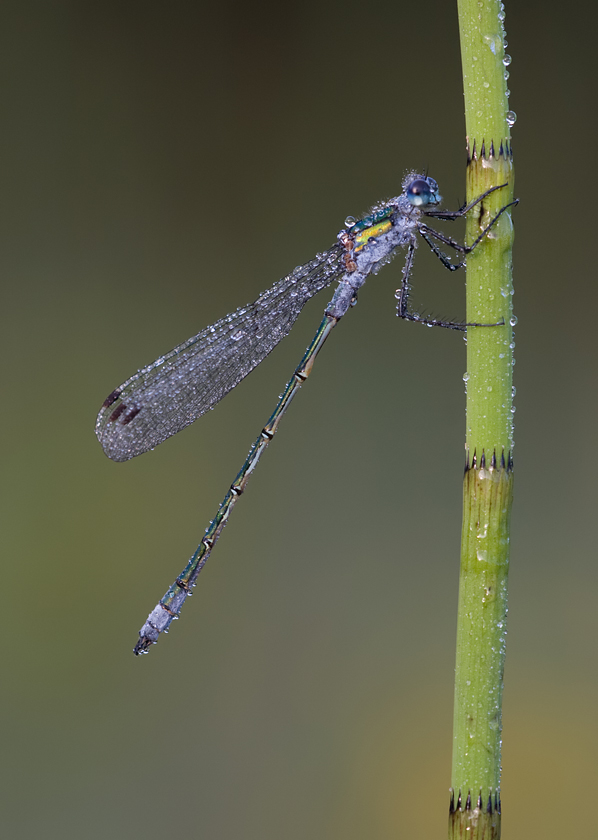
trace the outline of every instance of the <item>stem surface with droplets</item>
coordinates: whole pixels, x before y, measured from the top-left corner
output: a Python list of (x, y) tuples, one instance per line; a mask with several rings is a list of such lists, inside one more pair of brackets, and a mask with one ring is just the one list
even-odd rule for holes
[[(466, 467), (463, 495), (463, 520), (456, 663), (452, 781), (454, 796), (450, 811), (449, 838), (500, 838), (500, 792), (503, 679), (506, 629), (509, 528), (513, 481), (513, 446), (512, 401), (513, 335), (511, 250), (513, 239), (511, 213), (507, 209), (467, 261), (467, 321), (501, 326), (467, 328), (467, 375)], [(510, 131), (513, 115), (509, 112), (505, 77), (504, 6), (497, 0), (458, 0), (465, 100), (468, 159), (466, 185), (468, 202), (495, 186), (508, 185), (490, 194), (467, 216), (466, 241), (472, 243), (501, 208), (513, 200), (514, 177)]]

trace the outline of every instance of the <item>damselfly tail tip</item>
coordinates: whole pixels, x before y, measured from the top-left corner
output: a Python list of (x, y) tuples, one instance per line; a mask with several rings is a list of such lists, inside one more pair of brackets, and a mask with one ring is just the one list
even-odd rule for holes
[(139, 655), (148, 654), (150, 646), (157, 642), (153, 640), (144, 635), (140, 635), (140, 637), (135, 646), (133, 650), (134, 654), (138, 656)]
[(139, 632), (139, 638), (134, 648), (135, 655), (148, 653), (151, 646), (156, 643), (160, 635), (168, 626), (172, 618), (166, 612), (159, 603), (153, 611), (149, 615), (147, 620)]

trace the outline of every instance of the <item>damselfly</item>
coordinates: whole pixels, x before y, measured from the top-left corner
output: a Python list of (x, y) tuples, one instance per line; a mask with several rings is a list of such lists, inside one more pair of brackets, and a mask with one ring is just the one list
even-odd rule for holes
[[(151, 612), (141, 630), (134, 653), (146, 653), (179, 614), (233, 508), (295, 394), (308, 377), (319, 352), (333, 328), (355, 302), (359, 288), (403, 247), (408, 249), (401, 285), (397, 292), (397, 314), (402, 318), (431, 326), (462, 330), (470, 326), (500, 327), (504, 321), (494, 324), (460, 323), (427, 318), (408, 309), (409, 278), (419, 233), (445, 267), (453, 271), (463, 266), (466, 256), (479, 244), (511, 203), (501, 208), (471, 245), (465, 246), (427, 226), (425, 219), (453, 220), (462, 217), (498, 187), (493, 187), (455, 212), (436, 209), (441, 200), (436, 182), (428, 176), (411, 173), (405, 178), (400, 196), (374, 206), (368, 215), (358, 221), (349, 216), (333, 247), (296, 269), (248, 305), (216, 322), (129, 378), (106, 398), (97, 418), (96, 433), (108, 458), (123, 462), (153, 448), (211, 409), (273, 350), (274, 346), (290, 331), (303, 306), (313, 295), (337, 281), (338, 285), (312, 341), (286, 387), (274, 411), (255, 442), (241, 470), (230, 487), (187, 566)], [(454, 263), (436, 243), (451, 247), (461, 258)]]

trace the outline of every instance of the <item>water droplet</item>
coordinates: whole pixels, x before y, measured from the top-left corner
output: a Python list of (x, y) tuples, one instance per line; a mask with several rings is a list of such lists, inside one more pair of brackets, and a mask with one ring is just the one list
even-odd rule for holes
[(516, 411), (516, 407), (514, 405), (511, 409), (511, 413), (513, 413), (513, 415)]
[(511, 317), (509, 322), (511, 326), (515, 326), (518, 322), (518, 320), (517, 316), (513, 315)]
[(469, 380), (470, 376), (471, 375), (467, 372), (466, 371), (463, 375), (463, 381), (467, 382)]
[(498, 43), (502, 41), (501, 36), (493, 35), (484, 35), (484, 40), (490, 49), (495, 56), (497, 52)]
[(354, 226), (356, 222), (356, 219), (352, 216), (347, 216), (344, 222), (345, 226), (348, 228), (350, 228)]
[(487, 386), (487, 390), (488, 392), (492, 392), (493, 389), (492, 386)]
[(506, 82), (510, 76), (510, 72), (507, 70), (505, 70), (504, 73), (504, 78)]
[(513, 111), (508, 111), (506, 115), (506, 120), (509, 127), (513, 126), (516, 121), (517, 117), (516, 113)]
[(512, 396), (513, 398), (516, 394), (516, 388), (513, 384), (512, 389)]
[(486, 81), (482, 83), (484, 88), (488, 88), (490, 87), (490, 83)]
[(506, 16), (505, 12), (501, 10), (498, 14), (498, 18), (501, 22), (505, 20)]
[(478, 549), (476, 553), (477, 559), (479, 561), (483, 562), (487, 561), (488, 557), (488, 551), (483, 549)]

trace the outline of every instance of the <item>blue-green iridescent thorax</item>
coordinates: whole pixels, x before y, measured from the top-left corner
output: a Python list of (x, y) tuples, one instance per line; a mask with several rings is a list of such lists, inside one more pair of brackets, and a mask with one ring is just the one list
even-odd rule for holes
[(351, 228), (351, 233), (359, 234), (363, 231), (389, 219), (396, 210), (395, 204), (388, 204), (377, 209), (354, 224)]
[(375, 210), (354, 225), (351, 229), (354, 245), (354, 253), (361, 251), (369, 241), (378, 237), (389, 231), (392, 226), (392, 216), (396, 211), (396, 207), (392, 203)]
[(434, 206), (440, 203), (441, 197), (438, 192), (438, 185), (432, 178), (422, 175), (410, 175), (403, 184), (403, 192), (401, 196), (374, 210), (369, 214), (351, 226), (350, 233), (354, 242), (354, 253), (358, 253), (366, 246), (369, 241), (386, 233), (391, 229), (393, 216), (397, 213), (400, 203), (406, 204), (405, 199), (412, 208), (422, 209), (428, 206)]

